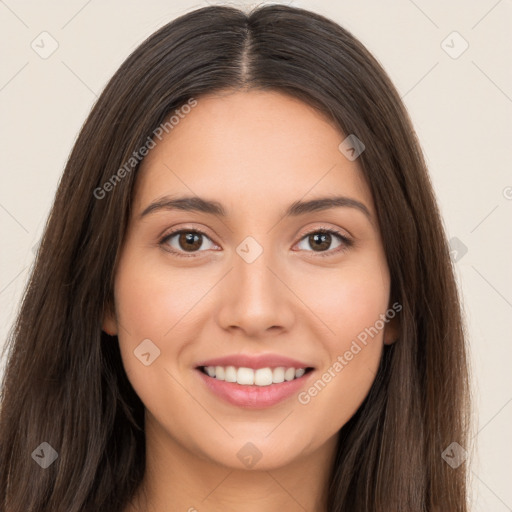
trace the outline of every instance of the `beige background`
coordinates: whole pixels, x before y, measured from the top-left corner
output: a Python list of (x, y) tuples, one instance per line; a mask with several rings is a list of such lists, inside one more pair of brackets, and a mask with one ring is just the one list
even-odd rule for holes
[[(326, 14), (354, 33), (382, 63), (403, 97), (423, 145), (449, 237), (457, 237), (460, 250), (454, 262), (465, 304), (473, 363), (475, 404), (477, 408), (472, 467), (473, 511), (512, 512), (511, 462), (512, 458), (512, 383), (510, 364), (512, 357), (512, 265), (512, 180), (510, 151), (512, 130), (512, 81), (510, 59), (512, 52), (512, 0), (448, 1), (405, 0), (391, 1), (366, 0), (358, 2), (321, 0), (284, 2)], [(0, 227), (2, 244), (0, 272), (0, 349), (5, 341), (16, 312), (33, 258), (65, 161), (83, 121), (107, 81), (132, 50), (150, 34), (168, 21), (208, 2), (64, 0), (49, 2), (0, 0), (1, 67), (0, 72), (1, 147)], [(52, 44), (59, 46), (53, 54), (43, 59), (39, 53), (50, 50)], [(241, 1), (233, 5), (250, 5)]]

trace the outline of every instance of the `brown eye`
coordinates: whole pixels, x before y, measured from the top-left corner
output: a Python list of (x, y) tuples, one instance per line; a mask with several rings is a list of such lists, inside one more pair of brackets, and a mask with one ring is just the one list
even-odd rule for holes
[[(198, 230), (187, 230), (181, 229), (168, 234), (159, 242), (165, 250), (177, 256), (190, 257), (194, 257), (196, 253), (204, 252), (203, 242), (207, 241), (213, 245), (205, 249), (212, 249), (215, 245), (206, 234)], [(348, 238), (336, 230), (321, 228), (306, 234), (301, 240), (299, 244), (306, 242), (313, 249), (305, 251), (315, 253), (319, 256), (331, 256), (347, 249), (352, 246), (353, 242)], [(331, 248), (334, 239), (335, 242), (337, 238), (338, 244)]]
[(204, 252), (199, 250), (203, 247), (206, 238), (213, 245), (213, 244), (206, 234), (197, 230), (181, 230), (170, 233), (163, 238), (160, 243), (169, 251), (179, 256), (189, 256), (183, 253), (191, 253), (190, 255), (196, 252)]
[(201, 235), (194, 233), (180, 233), (178, 237), (178, 245), (182, 248), (187, 251), (191, 251), (196, 250), (201, 248), (202, 242)]
[[(301, 239), (301, 243), (306, 242), (313, 250), (307, 252), (327, 253), (326, 256), (336, 253), (351, 246), (351, 241), (340, 233), (334, 230), (324, 229), (318, 229), (307, 234)], [(338, 244), (331, 248), (332, 241), (338, 239)], [(322, 253), (318, 255), (324, 256)]]
[(332, 240), (332, 235), (325, 233), (316, 233), (308, 236), (309, 245), (315, 249), (322, 250), (328, 250), (331, 244)]

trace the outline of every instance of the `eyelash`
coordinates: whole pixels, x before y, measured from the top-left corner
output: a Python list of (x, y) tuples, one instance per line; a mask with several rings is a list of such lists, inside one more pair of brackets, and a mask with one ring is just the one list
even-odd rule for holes
[[(353, 241), (342, 234), (338, 231), (331, 228), (327, 228), (321, 227), (304, 234), (298, 242), (313, 234), (329, 234), (337, 236), (342, 244), (338, 248), (327, 251), (322, 251), (315, 253), (321, 257), (327, 257), (347, 250), (353, 246)], [(167, 234), (160, 240), (159, 245), (163, 246), (168, 245), (163, 249), (179, 257), (186, 257), (184, 258), (196, 257), (193, 253), (187, 254), (173, 249), (169, 249), (169, 245), (167, 243), (174, 235), (186, 233), (191, 234), (189, 233), (199, 234), (209, 239), (210, 237), (202, 231), (198, 229), (178, 229)], [(315, 251), (305, 251), (308, 252), (317, 252)], [(204, 251), (196, 251), (200, 253)]]

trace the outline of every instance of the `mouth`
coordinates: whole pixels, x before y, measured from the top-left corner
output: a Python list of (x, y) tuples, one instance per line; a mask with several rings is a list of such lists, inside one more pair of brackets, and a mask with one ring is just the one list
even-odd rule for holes
[(209, 392), (217, 398), (232, 405), (246, 409), (264, 409), (277, 404), (299, 393), (301, 389), (305, 387), (315, 373), (313, 367), (273, 367), (255, 368), (228, 366), (199, 366), (194, 369)]

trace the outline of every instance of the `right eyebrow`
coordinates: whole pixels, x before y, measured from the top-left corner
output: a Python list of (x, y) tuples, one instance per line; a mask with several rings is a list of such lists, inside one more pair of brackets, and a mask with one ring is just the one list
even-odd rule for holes
[(147, 206), (140, 215), (139, 219), (151, 213), (164, 210), (173, 210), (192, 211), (199, 212), (226, 217), (226, 212), (223, 206), (218, 202), (204, 199), (197, 196), (187, 196), (176, 198), (165, 196)]

